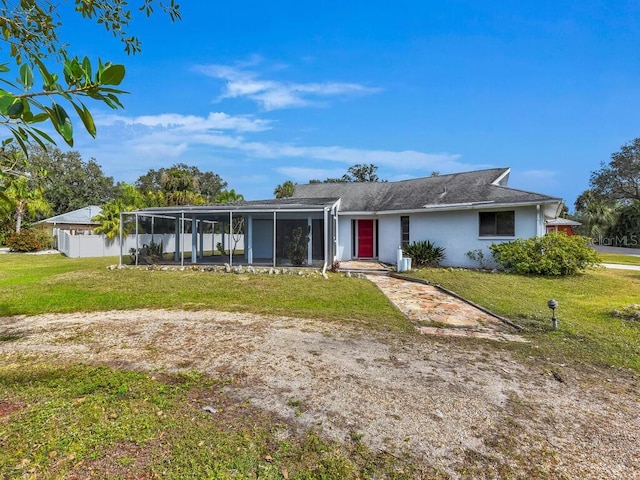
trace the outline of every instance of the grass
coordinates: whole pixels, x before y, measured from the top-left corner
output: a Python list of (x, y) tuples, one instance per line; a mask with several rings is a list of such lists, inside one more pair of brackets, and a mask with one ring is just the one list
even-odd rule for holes
[[(197, 374), (167, 375), (119, 371), (103, 366), (65, 366), (25, 362), (0, 367), (0, 420), (0, 478), (164, 478), (168, 479), (207, 478), (224, 479), (241, 478), (278, 479), (353, 479), (370, 477), (373, 472), (380, 478), (413, 478), (415, 472), (405, 460), (379, 452), (370, 451), (359, 442), (344, 445), (321, 439), (313, 430), (299, 431), (272, 415), (253, 409), (249, 404), (234, 400), (227, 394), (227, 388), (234, 383), (232, 378), (213, 380)], [(203, 406), (214, 406), (214, 414), (204, 411)]]
[(302, 277), (295, 275), (241, 275), (194, 271), (107, 270), (107, 266), (118, 262), (114, 259), (69, 259), (60, 255), (3, 255), (0, 264), (0, 316), (24, 314), (58, 313), (136, 309), (140, 308), (207, 309), (293, 316), (331, 321), (351, 322), (386, 331), (411, 331), (410, 324), (379, 291), (374, 285), (365, 280), (332, 275), (329, 280), (319, 277)]
[[(477, 303), (526, 327), (527, 334), (532, 341), (525, 353), (531, 354), (530, 348), (535, 348), (538, 355), (564, 363), (583, 363), (599, 366), (608, 366), (628, 368), (640, 373), (640, 323), (612, 317), (611, 311), (639, 302), (640, 294), (640, 272), (627, 270), (610, 270), (599, 268), (574, 277), (548, 278), (457, 269), (426, 269), (413, 274), (434, 283), (439, 284)], [(551, 313), (547, 306), (547, 300), (555, 298), (559, 305), (556, 311), (560, 328), (555, 333), (551, 329)]]
[(600, 258), (603, 263), (609, 263), (631, 265), (636, 265), (640, 266), (640, 250), (633, 249), (629, 255), (622, 254), (606, 253), (599, 253)]

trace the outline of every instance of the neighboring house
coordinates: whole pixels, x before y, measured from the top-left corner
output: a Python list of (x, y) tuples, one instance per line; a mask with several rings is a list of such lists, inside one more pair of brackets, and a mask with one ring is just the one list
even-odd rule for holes
[(88, 206), (70, 212), (58, 215), (36, 222), (36, 224), (49, 230), (50, 234), (53, 236), (60, 230), (66, 231), (72, 235), (81, 235), (92, 234), (94, 228), (100, 224), (92, 220), (96, 215), (100, 214), (102, 210), (99, 206)]
[[(297, 185), (292, 198), (191, 207), (151, 208), (129, 213), (137, 217), (160, 216), (175, 218), (175, 233), (191, 231), (192, 263), (207, 261), (199, 245), (205, 223), (223, 223), (223, 229), (242, 218), (245, 248), (240, 256), (229, 255), (228, 262), (273, 265), (286, 263), (286, 246), (295, 228), (299, 227), (309, 232), (310, 239), (306, 264), (331, 265), (334, 260), (370, 259), (395, 264), (399, 247), (421, 240), (429, 240), (446, 249), (445, 266), (478, 266), (465, 254), (479, 249), (490, 258), (488, 247), (493, 243), (544, 235), (547, 223), (557, 218), (562, 206), (562, 199), (507, 187), (510, 169), (498, 168), (392, 182), (325, 183)], [(174, 259), (179, 259), (177, 246)]]
[(575, 235), (575, 228), (582, 225), (580, 222), (565, 218), (558, 218), (547, 221), (546, 226), (547, 232), (562, 232), (569, 236)]

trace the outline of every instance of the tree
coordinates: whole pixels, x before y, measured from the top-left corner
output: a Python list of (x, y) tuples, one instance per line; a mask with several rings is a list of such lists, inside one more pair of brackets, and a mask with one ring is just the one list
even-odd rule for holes
[(244, 201), (244, 196), (238, 193), (233, 189), (229, 190), (225, 190), (219, 193), (215, 198), (215, 203), (233, 203), (240, 202)]
[[(59, 10), (67, 3), (53, 3), (46, 0), (24, 0), (14, 3), (7, 0), (0, 0), (0, 27), (5, 48), (13, 62), (13, 73), (8, 63), (0, 64), (0, 124), (7, 129), (9, 136), (0, 143), (0, 183), (8, 175), (22, 174), (25, 164), (8, 146), (15, 142), (26, 156), (28, 145), (34, 141), (44, 149), (47, 143), (55, 144), (54, 139), (35, 125), (47, 121), (69, 146), (73, 146), (73, 124), (65, 108), (72, 107), (89, 134), (95, 136), (97, 132), (93, 118), (84, 101), (98, 101), (114, 109), (123, 107), (119, 97), (124, 91), (117, 88), (125, 77), (125, 66), (99, 60), (92, 62), (87, 56), (82, 59), (68, 54), (67, 47), (57, 35), (61, 26)], [(124, 44), (127, 54), (135, 54), (141, 50), (141, 43), (138, 38), (127, 33), (127, 29), (134, 16), (126, 0), (75, 0), (73, 9), (83, 17), (101, 24)], [(173, 0), (168, 4), (159, 0), (139, 0), (139, 10), (150, 17), (156, 4), (174, 20), (180, 19), (179, 5)], [(52, 64), (58, 73), (49, 69)], [(17, 77), (16, 82), (7, 79)]]
[(604, 199), (624, 201), (640, 200), (640, 138), (636, 138), (631, 142), (622, 146), (620, 151), (612, 154), (610, 162), (607, 164), (602, 163), (600, 169), (592, 173), (590, 179), (590, 186), (594, 195)]
[(50, 206), (44, 197), (42, 187), (33, 183), (26, 176), (14, 177), (5, 192), (4, 208), (5, 212), (15, 215), (15, 232), (20, 233), (24, 218), (32, 218), (39, 213), (46, 214), (50, 212)]
[(376, 165), (372, 164), (367, 165), (363, 164), (356, 164), (348, 168), (347, 173), (340, 178), (328, 178), (323, 181), (313, 179), (309, 181), (310, 184), (325, 183), (338, 183), (361, 182), (379, 182), (381, 181), (376, 173), (378, 168)]
[(275, 198), (279, 199), (284, 198), (288, 198), (293, 196), (295, 185), (292, 181), (288, 180), (277, 186), (274, 190), (274, 194)]
[[(135, 185), (143, 193), (162, 191), (170, 204), (180, 205), (190, 203), (201, 204), (214, 202), (216, 196), (228, 185), (220, 176), (212, 172), (201, 172), (197, 167), (187, 165), (183, 163), (178, 163), (169, 168), (151, 169), (136, 180)], [(185, 194), (178, 192), (190, 192)]]
[(376, 172), (377, 172), (378, 167), (373, 164), (366, 165), (364, 164), (357, 164), (348, 168), (347, 173), (343, 177), (344, 181), (349, 182), (379, 182), (380, 180)]
[(577, 198), (574, 204), (578, 219), (583, 222), (587, 235), (593, 237), (598, 237), (603, 235), (616, 221), (616, 207), (615, 202), (609, 201), (603, 198), (593, 190), (586, 190)]
[[(116, 188), (116, 197), (103, 205), (101, 213), (97, 215), (92, 220), (101, 224), (93, 230), (97, 234), (104, 234), (108, 240), (112, 241), (119, 236), (120, 230), (120, 214), (123, 212), (131, 211), (148, 206), (146, 197), (133, 185), (122, 182)], [(123, 231), (124, 235), (129, 234), (136, 225), (128, 219), (123, 225)]]
[(41, 175), (44, 186), (44, 195), (51, 206), (53, 215), (61, 214), (90, 205), (102, 205), (115, 197), (116, 193), (113, 177), (105, 176), (100, 165), (93, 158), (85, 162), (78, 151), (63, 152), (55, 147), (46, 149), (36, 146), (29, 149), (29, 169), (32, 175)]

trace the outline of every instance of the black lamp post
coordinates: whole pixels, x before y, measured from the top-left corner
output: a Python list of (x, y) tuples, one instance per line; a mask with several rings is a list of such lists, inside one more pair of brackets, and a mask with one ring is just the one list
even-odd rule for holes
[(558, 322), (555, 313), (555, 309), (557, 308), (558, 304), (558, 302), (554, 299), (552, 299), (547, 302), (548, 307), (552, 310), (552, 319), (551, 317), (552, 323), (552, 328), (554, 331), (557, 330), (557, 326)]

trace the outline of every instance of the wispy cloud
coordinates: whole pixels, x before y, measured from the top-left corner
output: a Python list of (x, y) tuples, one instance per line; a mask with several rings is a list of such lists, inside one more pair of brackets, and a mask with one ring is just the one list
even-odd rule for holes
[(331, 97), (347, 97), (372, 94), (380, 91), (380, 89), (356, 83), (343, 82), (305, 83), (285, 82), (262, 79), (258, 72), (250, 70), (247, 66), (209, 65), (199, 65), (194, 69), (208, 76), (226, 81), (224, 90), (217, 100), (246, 97), (257, 103), (266, 111), (288, 108), (319, 105), (323, 99)]
[(206, 117), (171, 113), (156, 115), (148, 115), (133, 117), (111, 114), (96, 116), (96, 125), (101, 126), (112, 126), (119, 123), (128, 126), (138, 126), (152, 128), (159, 128), (194, 132), (203, 131), (229, 130), (239, 132), (257, 132), (271, 129), (270, 121), (256, 118), (252, 116), (234, 116), (219, 112), (212, 112)]

